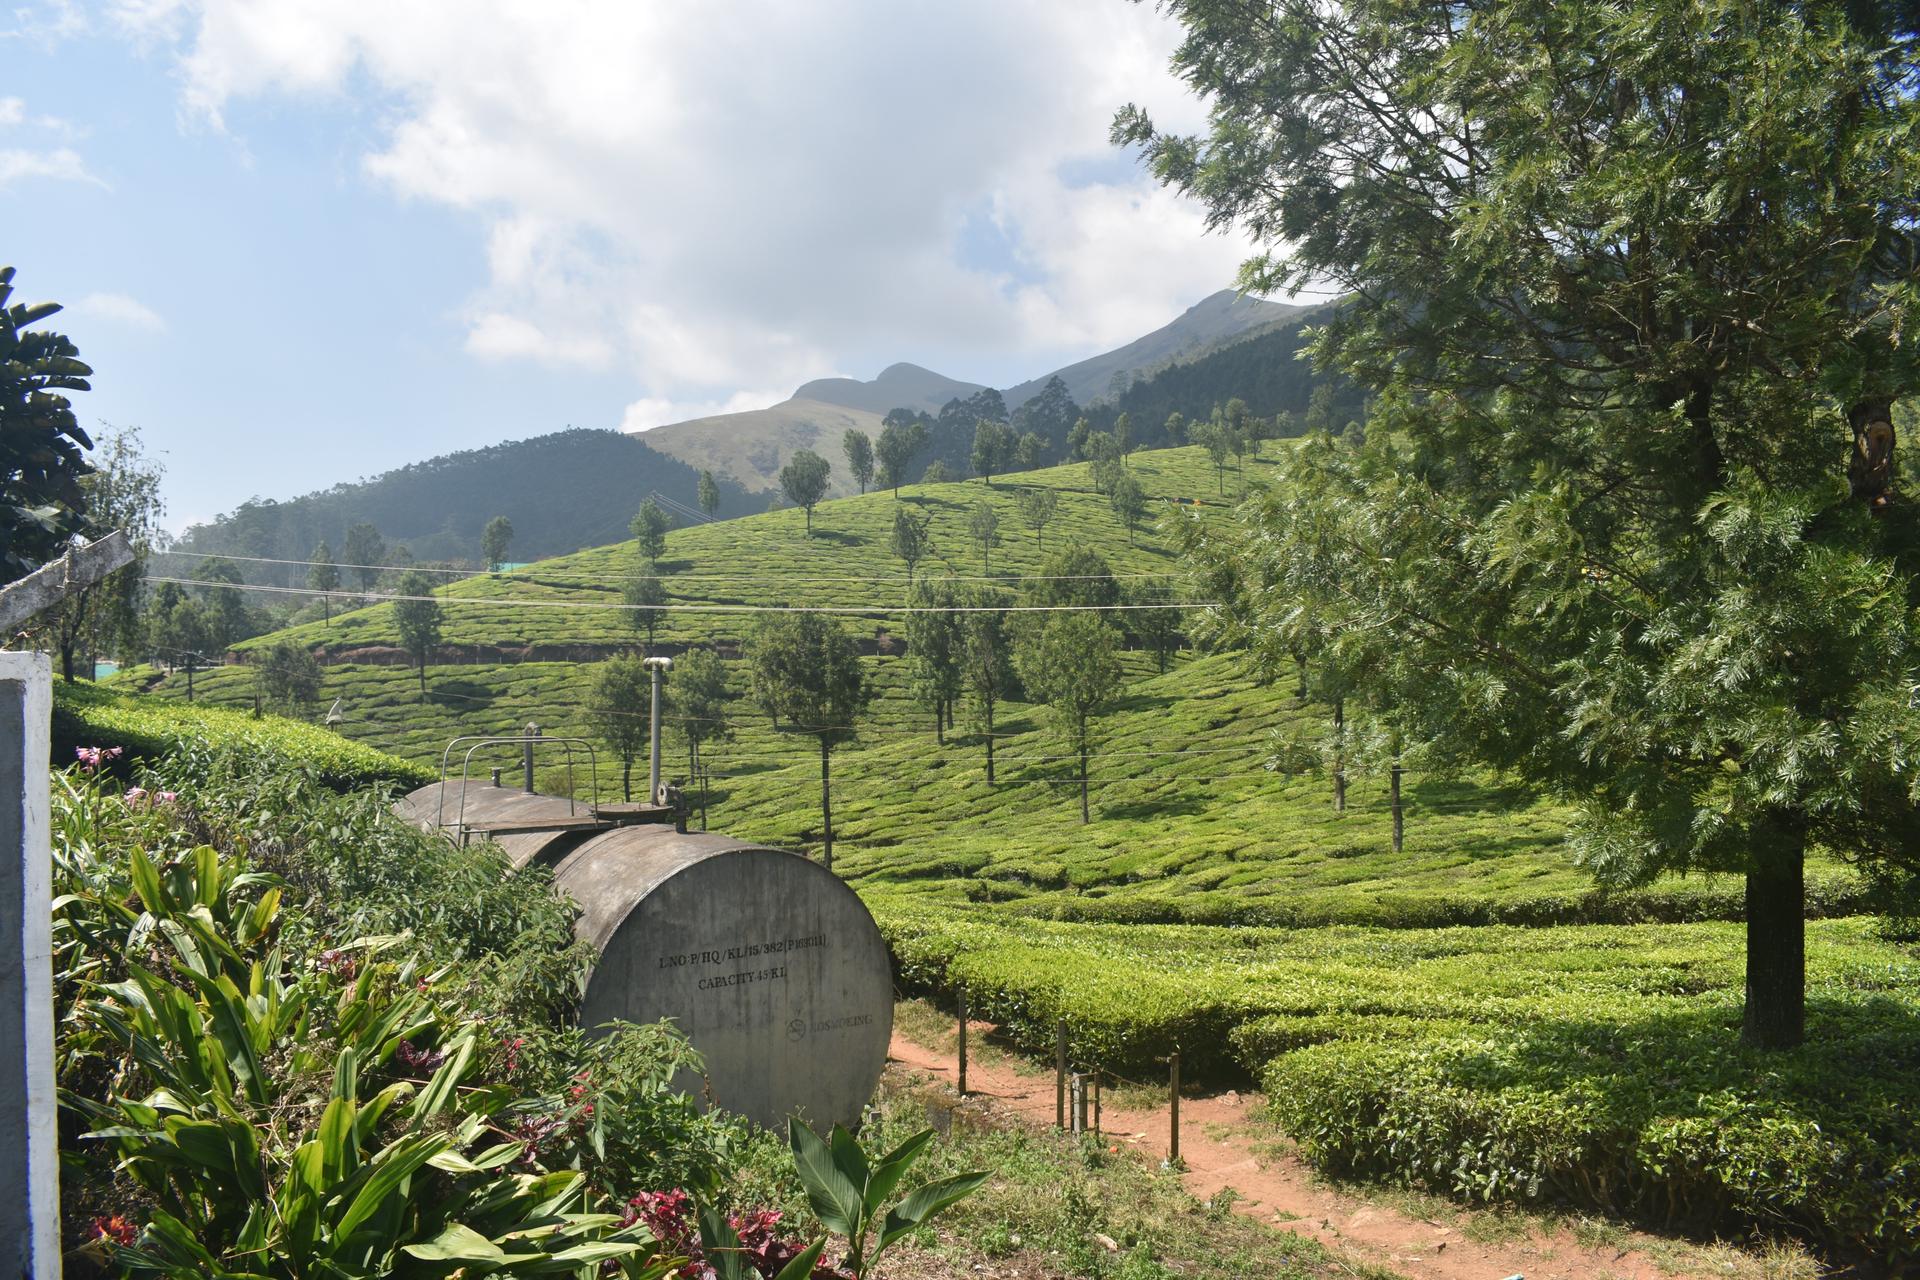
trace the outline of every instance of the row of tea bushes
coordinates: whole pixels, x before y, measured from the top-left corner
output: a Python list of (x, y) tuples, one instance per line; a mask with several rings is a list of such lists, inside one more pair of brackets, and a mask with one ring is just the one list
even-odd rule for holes
[[(1687, 923), (1744, 919), (1744, 886), (1738, 877), (1665, 882), (1655, 888), (1609, 891), (1598, 889), (1505, 897), (1432, 891), (1299, 895), (1288, 898), (1253, 897), (1232, 891), (1156, 895), (1042, 894), (1018, 884), (982, 879), (968, 887), (972, 901), (1004, 903), (1006, 913), (1050, 920), (1119, 924), (1186, 924), (1283, 928), (1314, 928), (1342, 925), (1401, 929), (1499, 925), (1538, 927), (1585, 924)], [(1809, 918), (1822, 919), (1869, 913), (1873, 907), (1871, 886), (1850, 871), (1837, 868), (1808, 876), (1805, 905)]]
[(1334, 1174), (1363, 1176), (1474, 1200), (1586, 1205), (1664, 1224), (1711, 1228), (1783, 1228), (1822, 1241), (1845, 1255), (1875, 1258), (1896, 1268), (1920, 1262), (1920, 1139), (1911, 1120), (1920, 1089), (1920, 1024), (1912, 1004), (1886, 999), (1843, 1001), (1824, 994), (1810, 1008), (1808, 1043), (1790, 1054), (1762, 1054), (1737, 1048), (1738, 999), (1726, 996), (1617, 1023), (1609, 1019), (1557, 1020), (1499, 1028), (1430, 1025), (1419, 1037), (1336, 1039), (1275, 1057), (1262, 1076), (1273, 1116), (1309, 1161)]
[(1737, 1047), (1743, 974), (1742, 929), (1726, 924), (1400, 930), (1330, 928), (1307, 931), (1081, 924), (1003, 917), (984, 907), (931, 909), (880, 895), (870, 900), (896, 954), (902, 985), (942, 993), (966, 983), (971, 1008), (1031, 1052), (1050, 1053), (1058, 1019), (1066, 1020), (1074, 1061), (1148, 1079), (1176, 1046), (1190, 1078), (1263, 1081), (1281, 1124), (1316, 1164), (1479, 1198), (1578, 1203), (1684, 1222), (1781, 1224), (1869, 1255), (1920, 1246), (1920, 1142), (1908, 1117), (1920, 1106), (1920, 964), (1861, 918), (1809, 924), (1810, 1043), (1791, 1055), (1754, 1055)]
[(336, 789), (387, 783), (410, 789), (436, 780), (437, 771), (349, 740), (324, 728), (275, 716), (255, 717), (246, 712), (158, 698), (81, 683), (57, 682), (54, 690), (53, 753), (56, 767), (72, 763), (76, 748), (120, 746), (130, 758), (157, 759), (180, 747), (230, 748), (260, 757), (299, 763)]

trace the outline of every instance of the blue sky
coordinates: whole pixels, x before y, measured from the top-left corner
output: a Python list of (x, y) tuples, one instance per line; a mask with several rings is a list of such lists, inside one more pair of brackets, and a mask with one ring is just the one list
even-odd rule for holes
[(98, 372), (82, 420), (137, 427), (168, 468), (169, 525), (207, 518), (251, 496), (286, 497), (455, 449), (577, 425), (635, 428), (779, 400), (803, 379), (835, 373), (866, 377), (898, 359), (1000, 386), (1137, 336), (1229, 280), (1244, 246), (1201, 234), (1198, 211), (1157, 189), (1103, 135), (1114, 106), (1136, 98), (1190, 126), (1198, 112), (1163, 70), (1173, 36), (1151, 9), (1114, 0), (924, 6), (825, 0), (813, 5), (654, 6), (579, 0), (551, 3), (128, 0), (21, 10), (0, 42), (0, 259), (17, 267), (20, 296), (66, 303), (60, 322)]

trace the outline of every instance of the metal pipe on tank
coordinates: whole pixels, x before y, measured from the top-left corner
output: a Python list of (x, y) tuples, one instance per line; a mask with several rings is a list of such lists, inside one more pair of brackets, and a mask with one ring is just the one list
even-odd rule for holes
[(644, 659), (645, 664), (651, 671), (650, 744), (649, 803), (658, 805), (661, 801), (661, 694), (663, 674), (672, 667), (671, 657), (660, 656)]

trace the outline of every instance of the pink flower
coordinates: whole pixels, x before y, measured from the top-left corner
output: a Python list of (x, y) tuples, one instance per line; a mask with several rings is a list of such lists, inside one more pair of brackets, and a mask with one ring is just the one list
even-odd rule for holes
[(136, 786), (128, 789), (123, 800), (130, 806), (137, 806), (147, 801), (149, 794), (144, 788)]
[(111, 748), (91, 747), (76, 747), (76, 756), (83, 771), (92, 774), (109, 762), (120, 757), (124, 752), (124, 748), (116, 746)]
[(340, 949), (329, 949), (322, 952), (316, 960), (316, 967), (323, 971), (348, 980), (353, 979), (357, 973), (357, 960), (352, 954)]
[(170, 805), (176, 803), (178, 799), (178, 792), (162, 790), (156, 796), (158, 803), (165, 805)]

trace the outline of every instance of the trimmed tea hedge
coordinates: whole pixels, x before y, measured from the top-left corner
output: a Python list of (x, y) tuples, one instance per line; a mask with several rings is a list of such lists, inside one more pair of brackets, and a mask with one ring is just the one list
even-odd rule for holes
[(1888, 1000), (1813, 1003), (1807, 1045), (1788, 1054), (1759, 1054), (1734, 1045), (1738, 1001), (1722, 997), (1687, 1011), (1665, 1011), (1623, 1023), (1560, 1020), (1500, 1030), (1427, 1028), (1419, 1040), (1355, 1039), (1316, 1045), (1276, 1057), (1263, 1076), (1272, 1114), (1307, 1158), (1327, 1171), (1435, 1190), (1470, 1200), (1571, 1203), (1694, 1227), (1782, 1226), (1850, 1253), (1900, 1266), (1920, 1261), (1920, 1138), (1912, 1120), (1920, 1068), (1920, 1022), (1911, 1006)]
[(1790, 1227), (1860, 1255), (1920, 1255), (1920, 1140), (1909, 1117), (1920, 1110), (1920, 963), (1859, 918), (1809, 924), (1809, 1046), (1790, 1055), (1756, 1055), (1738, 1048), (1743, 930), (1731, 924), (1310, 930), (1075, 924), (1009, 918), (992, 907), (923, 907), (904, 897), (868, 895), (907, 988), (946, 994), (965, 981), (971, 1007), (1031, 1052), (1051, 1053), (1056, 1019), (1066, 1018), (1074, 1060), (1138, 1078), (1158, 1078), (1161, 1058), (1177, 1045), (1190, 1078), (1262, 1079), (1279, 1121), (1309, 1159), (1331, 1170), (1377, 1176), (1471, 1198), (1571, 1202), (1697, 1225), (1757, 1224)]
[(54, 764), (71, 764), (78, 746), (122, 746), (131, 757), (155, 759), (184, 744), (197, 743), (220, 747), (231, 746), (296, 761), (315, 771), (330, 786), (343, 789), (385, 782), (409, 788), (433, 782), (437, 774), (426, 766), (389, 755), (312, 725), (275, 716), (254, 717), (247, 713), (105, 689), (90, 684), (56, 682), (52, 731)]

